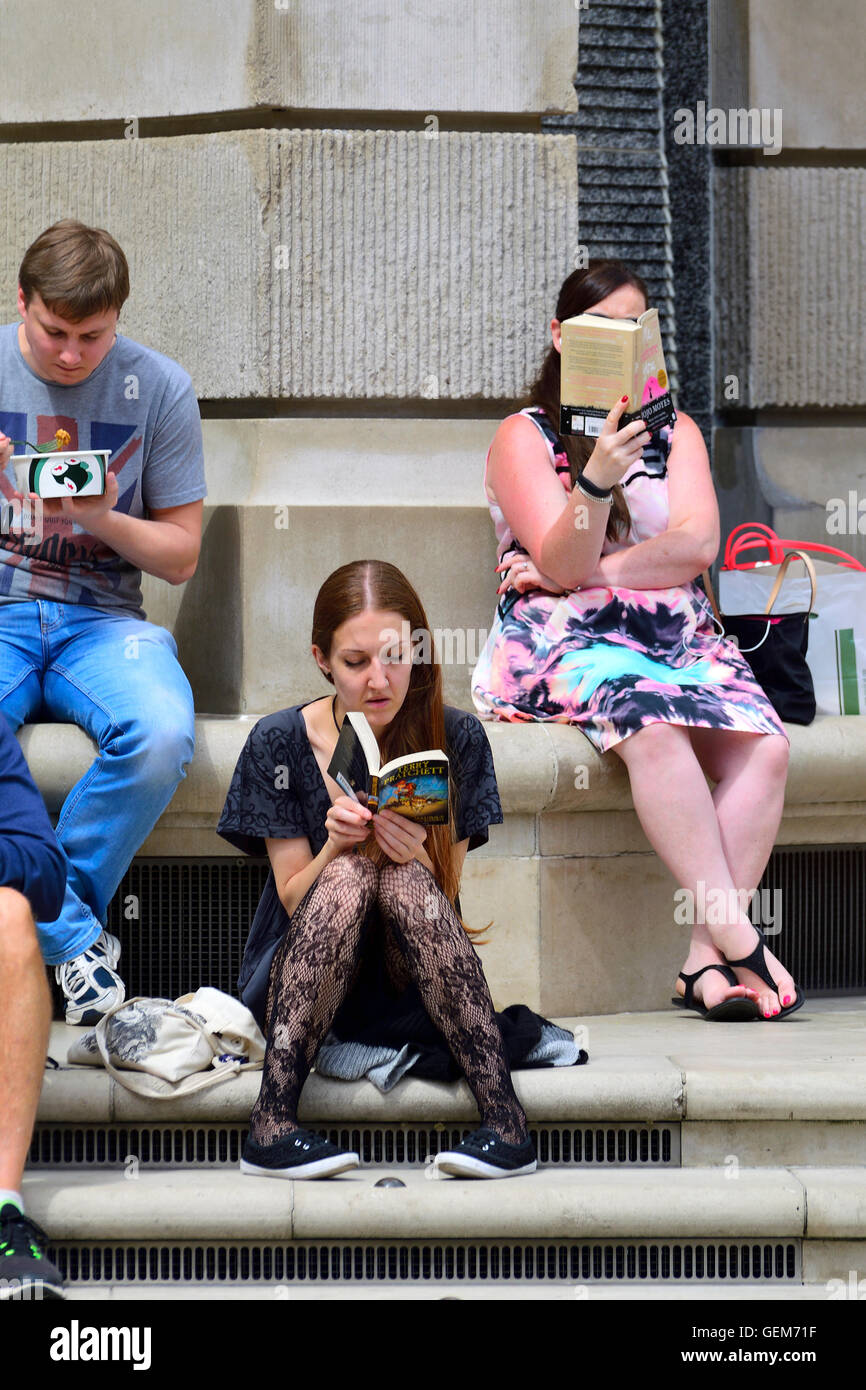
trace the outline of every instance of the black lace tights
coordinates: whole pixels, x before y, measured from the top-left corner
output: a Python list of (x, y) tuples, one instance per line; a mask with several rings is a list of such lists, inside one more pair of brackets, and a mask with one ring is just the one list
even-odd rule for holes
[[(320, 1046), (355, 979), (361, 955), (364, 920), (377, 902), (389, 943), (385, 952), (389, 970), (415, 982), (431, 1020), (445, 1037), (476, 1098), (482, 1122), (510, 1144), (520, 1142), (526, 1134), (526, 1118), (513, 1089), (502, 1040), (479, 959), (453, 908), (428, 870), (416, 861), (377, 868), (367, 857), (345, 853), (327, 865), (296, 910), (271, 966), (267, 1007), (267, 1046), (262, 1085), (251, 1119), (251, 1135), (259, 1144), (269, 1144), (297, 1127), (297, 1108), (301, 1090)], [(399, 955), (403, 969), (395, 972), (395, 957)]]

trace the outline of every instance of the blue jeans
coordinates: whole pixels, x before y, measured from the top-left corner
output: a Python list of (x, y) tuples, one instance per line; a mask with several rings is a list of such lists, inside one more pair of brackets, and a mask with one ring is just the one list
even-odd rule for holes
[(107, 907), (132, 859), (172, 797), (194, 750), (194, 712), (191, 688), (177, 660), (177, 646), (168, 631), (122, 613), (115, 614), (90, 607), (38, 600), (0, 605), (0, 710), (15, 731), (24, 722), (52, 721), (78, 724), (97, 744), (97, 758), (65, 799), (55, 832), (68, 861), (68, 881), (62, 912), (57, 921), (37, 923), (45, 963), (53, 965), (72, 959), (94, 942), (103, 929)]

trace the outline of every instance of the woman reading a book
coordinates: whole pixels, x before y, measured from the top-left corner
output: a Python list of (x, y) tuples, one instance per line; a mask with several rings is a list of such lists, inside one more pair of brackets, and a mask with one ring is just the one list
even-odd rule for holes
[[(476, 709), (490, 717), (575, 723), (600, 752), (613, 751), (627, 766), (635, 809), (647, 837), (676, 880), (697, 901), (736, 904), (720, 924), (696, 921), (677, 988), (678, 1001), (711, 1019), (782, 1019), (802, 1005), (802, 995), (744, 910), (769, 858), (781, 817), (789, 746), (780, 720), (734, 645), (720, 639), (703, 591), (694, 581), (717, 555), (720, 521), (706, 449), (699, 429), (686, 414), (651, 436), (640, 419), (619, 428), (627, 397), (612, 407), (596, 440), (559, 435), (561, 322), (584, 312), (634, 320), (647, 310), (647, 290), (641, 278), (617, 261), (594, 261), (564, 281), (551, 325), (552, 345), (522, 408), (501, 423), (488, 454), (485, 483), (497, 537), (502, 599), (471, 682)], [(723, 889), (724, 897), (709, 898), (709, 888)], [(704, 773), (716, 784), (711, 794)]]
[[(437, 1166), (454, 1175), (501, 1177), (533, 1171), (536, 1155), (512, 1084), (502, 1034), (477, 954), (455, 906), (465, 853), (487, 841), (487, 826), (503, 820), (488, 742), (477, 716), (443, 705), (439, 663), (414, 660), (410, 640), (430, 631), (418, 596), (399, 570), (383, 561), (359, 561), (335, 570), (318, 593), (313, 616), (312, 652), (335, 693), (260, 719), (241, 754), (217, 830), (245, 853), (268, 853), (272, 871), (251, 928), (239, 982), (241, 997), (261, 1022), (268, 1040), (263, 1079), (241, 1165), (245, 1173), (285, 1177), (323, 1177), (358, 1165), (358, 1157), (299, 1127), (296, 1113), (302, 1087), (329, 1029), (342, 1039), (403, 1048), (408, 1036), (445, 1041), (477, 1100), (482, 1126), (452, 1152), (437, 1155)], [(422, 825), (388, 809), (375, 814), (328, 776), (343, 721), (349, 711), (362, 711), (378, 743), (382, 764), (402, 755), (442, 749), (450, 760), (451, 824)]]

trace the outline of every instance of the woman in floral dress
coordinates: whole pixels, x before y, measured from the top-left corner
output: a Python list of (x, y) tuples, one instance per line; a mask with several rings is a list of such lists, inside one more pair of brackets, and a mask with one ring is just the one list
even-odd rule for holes
[(473, 698), (480, 714), (506, 720), (546, 720), (575, 724), (600, 752), (612, 752), (626, 763), (636, 812), (651, 844), (692, 901), (738, 904), (719, 921), (696, 921), (676, 992), (682, 1003), (713, 1019), (783, 1018), (801, 1006), (804, 997), (746, 915), (745, 905), (763, 873), (781, 819), (789, 745), (781, 723), (736, 647), (720, 637), (697, 577), (714, 560), (719, 544), (718, 510), (704, 441), (695, 423), (680, 411), (674, 424), (651, 436), (639, 420), (619, 429), (625, 400), (612, 408), (596, 441), (557, 435), (562, 320), (586, 312), (635, 320), (648, 306), (644, 281), (617, 261), (596, 261), (565, 280), (551, 325), (552, 345), (523, 408), (501, 423), (488, 454), (484, 483), (497, 536), (501, 598), (487, 643), (472, 676)]

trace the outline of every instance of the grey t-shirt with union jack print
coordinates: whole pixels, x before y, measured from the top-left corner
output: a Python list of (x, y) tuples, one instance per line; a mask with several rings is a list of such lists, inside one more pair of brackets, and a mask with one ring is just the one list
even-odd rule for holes
[[(200, 415), (189, 375), (173, 360), (120, 335), (99, 366), (82, 382), (70, 385), (44, 381), (33, 372), (20, 351), (17, 323), (0, 327), (0, 430), (12, 439), (38, 444), (49, 442), (62, 427), (72, 437), (68, 449), (110, 449), (108, 468), (118, 477), (119, 493), (116, 510), (141, 519), (154, 510), (181, 506), (206, 495)], [(143, 618), (140, 571), (68, 517), (42, 517), (42, 540), (35, 545), (11, 525), (0, 528), (0, 603), (43, 599), (122, 612)], [(12, 463), (0, 472), (0, 500), (9, 516), (16, 483)], [(14, 454), (26, 452), (16, 444)]]

